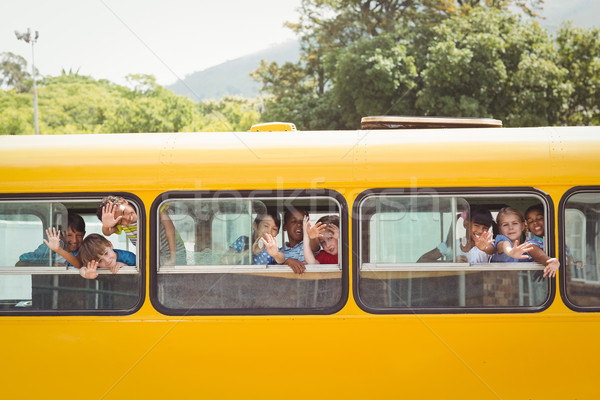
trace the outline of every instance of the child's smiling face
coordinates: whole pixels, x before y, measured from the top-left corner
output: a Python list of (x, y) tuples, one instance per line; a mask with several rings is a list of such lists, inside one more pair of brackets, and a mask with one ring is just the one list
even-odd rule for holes
[(82, 243), (84, 235), (84, 232), (81, 232), (75, 231), (70, 227), (68, 227), (67, 236), (67, 249), (69, 252), (73, 252), (78, 250)]
[(111, 268), (116, 266), (117, 260), (117, 255), (113, 248), (112, 244), (107, 246), (102, 253), (98, 255), (98, 268)]
[(123, 226), (127, 226), (136, 222), (137, 222), (137, 214), (135, 209), (132, 205), (125, 201), (125, 202), (118, 206), (117, 207), (114, 213), (114, 217), (117, 218), (122, 215), (122, 218), (118, 224)]
[(544, 237), (544, 215), (535, 209), (531, 211), (526, 215), (527, 226), (529, 231), (535, 235), (539, 237)]
[(473, 242), (477, 237), (478, 239), (481, 235), (489, 230), (489, 227), (474, 221), (471, 221), (469, 225), (470, 237)]
[(512, 213), (505, 215), (500, 220), (499, 227), (500, 233), (508, 238), (512, 241), (519, 240), (521, 236), (521, 234), (525, 228), (525, 224), (521, 220), (519, 216)]
[(265, 238), (265, 234), (269, 233), (274, 237), (278, 235), (279, 228), (271, 216), (267, 216), (259, 222), (255, 227), (255, 235), (256, 235), (255, 239), (262, 237)]
[(304, 213), (298, 210), (295, 210), (289, 215), (283, 228), (287, 232), (289, 241), (292, 246), (302, 241), (303, 239), (303, 223)]

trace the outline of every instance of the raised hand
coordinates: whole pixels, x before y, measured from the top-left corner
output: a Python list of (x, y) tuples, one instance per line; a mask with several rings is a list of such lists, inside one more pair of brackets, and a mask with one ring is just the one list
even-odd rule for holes
[(55, 252), (57, 252), (61, 249), (60, 230), (56, 230), (56, 228), (52, 227), (45, 230), (48, 240), (44, 239), (43, 238), (43, 242), (47, 245), (49, 249)]
[(327, 226), (327, 224), (322, 224), (321, 222), (317, 222), (314, 226), (311, 226), (308, 216), (304, 216), (303, 224), (304, 226), (304, 231), (307, 235), (309, 239), (316, 239), (322, 236), (322, 234)]
[(102, 223), (104, 227), (110, 228), (115, 226), (122, 220), (122, 216), (115, 218), (115, 213), (118, 206), (114, 204), (106, 204), (102, 209)]
[(546, 266), (544, 269), (543, 279), (547, 277), (551, 278), (555, 277), (557, 271), (560, 265), (559, 261), (555, 258), (551, 258), (546, 261)]
[(276, 256), (279, 252), (279, 250), (276, 238), (271, 235), (272, 234), (266, 233), (265, 235), (266, 239), (262, 237), (260, 239), (261, 241), (264, 245), (269, 255), (273, 256), (271, 257), (276, 257)]
[(518, 240), (515, 240), (514, 245), (507, 253), (510, 257), (517, 259), (528, 259), (529, 257), (526, 253), (532, 250), (533, 246), (532, 244), (526, 242), (520, 245)]
[(81, 267), (79, 271), (81, 276), (86, 279), (94, 279), (98, 277), (97, 266), (98, 268), (98, 262), (96, 261), (89, 261), (86, 266)]
[(478, 236), (474, 235), (474, 242), (476, 247), (480, 250), (485, 252), (489, 247), (490, 244), (494, 241), (492, 232), (486, 231), (480, 236)]

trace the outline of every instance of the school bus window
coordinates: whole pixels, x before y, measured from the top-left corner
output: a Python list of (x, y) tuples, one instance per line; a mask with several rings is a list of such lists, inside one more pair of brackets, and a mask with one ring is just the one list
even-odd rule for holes
[[(295, 234), (300, 237), (299, 250), (293, 257), (300, 257), (303, 252), (302, 240), (303, 232), (297, 229), (293, 232), (285, 227), (285, 213), (287, 209), (300, 210), (308, 215), (312, 227), (325, 216), (335, 216), (335, 221), (339, 221), (341, 210), (337, 200), (330, 197), (311, 197), (283, 198), (277, 197), (224, 199), (218, 191), (206, 198), (184, 199), (169, 199), (157, 205), (156, 211), (167, 205), (178, 237), (182, 238), (186, 251), (186, 264), (177, 262), (173, 264), (163, 262), (168, 247), (159, 244), (157, 250), (158, 267), (156, 295), (162, 311), (169, 313), (187, 312), (191, 309), (199, 313), (206, 313), (230, 310), (243, 313), (268, 312), (275, 309), (293, 313), (316, 309), (326, 312), (336, 307), (342, 297), (342, 261), (341, 256), (330, 263), (306, 264), (304, 273), (295, 273), (289, 265), (277, 263), (281, 253), (277, 249), (293, 240)], [(328, 251), (336, 252), (341, 239), (338, 233), (335, 245), (323, 244)], [(269, 239), (278, 245), (270, 250), (277, 254), (271, 255), (268, 249)], [(155, 220), (159, 221), (160, 214), (155, 214)], [(160, 244), (160, 236), (155, 240)]]
[[(527, 224), (524, 213), (532, 207), (544, 209), (541, 199), (532, 195), (503, 196), (477, 195), (462, 196), (430, 193), (413, 195), (369, 195), (359, 201), (359, 252), (358, 291), (362, 305), (371, 310), (412, 308), (437, 309), (482, 309), (496, 307), (508, 307), (539, 308), (549, 299), (550, 279), (542, 279), (545, 267), (528, 256), (534, 253), (527, 234)], [(520, 243), (529, 243), (522, 249), (531, 249), (526, 252), (515, 249), (510, 259), (502, 258), (494, 246), (502, 235), (495, 225), (495, 220), (509, 211), (519, 216), (519, 230), (505, 234), (510, 236), (518, 234)], [(537, 244), (542, 250), (546, 241), (543, 227)]]
[[(140, 300), (141, 276), (135, 267), (116, 276), (102, 272), (96, 280), (86, 280), (81, 277), (77, 268), (80, 264), (78, 254), (85, 235), (100, 232), (102, 225), (94, 214), (99, 200), (85, 200), (67, 199), (56, 201), (37, 198), (29, 200), (0, 200), (0, 237), (2, 249), (0, 253), (0, 313), (16, 313), (55, 311), (68, 312), (86, 312), (96, 310), (116, 310), (120, 311), (132, 309)], [(115, 241), (115, 247), (120, 245)]]
[(578, 307), (600, 307), (600, 209), (599, 190), (591, 190), (584, 193), (576, 193), (570, 196), (565, 204), (564, 215), (564, 231), (563, 258), (566, 264), (566, 275), (565, 279), (567, 300), (572, 304)]

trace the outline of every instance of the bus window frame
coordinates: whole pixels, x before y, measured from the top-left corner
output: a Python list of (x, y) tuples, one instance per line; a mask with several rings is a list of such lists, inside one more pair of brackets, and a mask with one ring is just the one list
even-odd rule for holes
[[(337, 191), (330, 189), (287, 189), (285, 190), (229, 190), (195, 191), (170, 191), (162, 193), (156, 197), (151, 206), (149, 230), (150, 234), (149, 257), (149, 290), (151, 303), (156, 310), (162, 314), (171, 316), (196, 315), (218, 316), (223, 315), (239, 316), (250, 315), (331, 315), (340, 311), (347, 303), (349, 296), (349, 245), (348, 206), (345, 197)], [(165, 306), (159, 302), (158, 287), (158, 209), (166, 200), (212, 199), (217, 198), (222, 200), (235, 199), (270, 198), (274, 200), (281, 199), (283, 203), (303, 198), (310, 198), (312, 197), (329, 197), (335, 200), (339, 205), (340, 226), (341, 232), (338, 253), (342, 258), (340, 263), (341, 273), (341, 291), (339, 301), (331, 307), (295, 308), (274, 307), (270, 308), (243, 308), (203, 309), (199, 308), (191, 309), (176, 309)]]
[[(136, 247), (136, 254), (138, 265), (138, 270), (140, 275), (139, 284), (137, 289), (138, 295), (138, 301), (128, 309), (102, 310), (32, 310), (4, 311), (0, 310), (0, 316), (96, 316), (100, 315), (107, 316), (117, 316), (130, 315), (135, 313), (143, 306), (146, 295), (146, 257), (145, 248), (146, 232), (145, 228), (146, 224), (146, 217), (145, 206), (142, 200), (134, 194), (129, 192), (73, 192), (45, 193), (38, 192), (34, 193), (0, 193), (0, 201), (19, 201), (30, 202), (35, 201), (42, 202), (87, 201), (93, 202), (110, 195), (119, 196), (134, 204), (138, 215), (138, 243)], [(66, 273), (59, 267), (57, 273), (43, 275), (61, 275)], [(80, 275), (76, 272), (72, 272), (71, 275)]]
[[(546, 211), (545, 220), (545, 226), (546, 232), (555, 232), (554, 205), (552, 198), (547, 193), (533, 187), (491, 187), (487, 188), (475, 187), (409, 187), (405, 188), (375, 188), (366, 190), (358, 194), (354, 201), (352, 210), (353, 222), (352, 242), (353, 250), (352, 287), (355, 303), (364, 311), (371, 314), (424, 314), (507, 313), (529, 313), (540, 312), (548, 308), (555, 299), (556, 289), (556, 278), (551, 278), (548, 296), (544, 302), (538, 306), (521, 306), (457, 307), (390, 307), (382, 308), (369, 306), (361, 299), (359, 290), (360, 270), (362, 254), (361, 247), (361, 240), (363, 240), (360, 208), (363, 201), (373, 196), (413, 196), (421, 194), (430, 196), (438, 194), (444, 196), (468, 197), (487, 196), (507, 197), (514, 196), (526, 196), (537, 197), (544, 206)], [(548, 256), (554, 257), (555, 247), (554, 234), (547, 234), (546, 243)]]
[[(570, 198), (579, 194), (594, 194), (599, 195), (599, 204), (600, 202), (600, 186), (596, 185), (580, 186), (573, 187), (566, 191), (561, 198), (559, 203), (558, 210), (559, 244), (559, 249), (565, 249), (566, 243), (566, 207)], [(573, 303), (569, 298), (567, 292), (567, 258), (564, 251), (559, 251), (559, 260), (561, 264), (559, 271), (561, 278), (560, 280), (559, 291), (565, 305), (570, 309), (577, 312), (596, 312), (600, 311), (600, 303), (596, 306), (583, 306)], [(587, 282), (585, 280), (575, 280), (578, 282)]]

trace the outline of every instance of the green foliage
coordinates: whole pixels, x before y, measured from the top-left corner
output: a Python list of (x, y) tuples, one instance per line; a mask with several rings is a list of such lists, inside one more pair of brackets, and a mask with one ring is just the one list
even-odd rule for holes
[(0, 133), (12, 135), (23, 134), (34, 134), (32, 96), (26, 93), (19, 93), (15, 88), (7, 91), (0, 90)]
[(117, 86), (105, 80), (97, 81), (90, 77), (80, 75), (71, 71), (67, 74), (63, 71), (62, 75), (55, 77), (48, 77), (41, 81), (38, 88), (38, 94), (40, 133), (45, 134), (73, 134), (98, 133), (103, 131), (103, 126), (106, 121), (106, 116), (114, 106), (115, 94), (118, 93)]
[(121, 96), (117, 98), (114, 106), (108, 109), (105, 116), (106, 120), (103, 125), (103, 131), (110, 133), (118, 132), (125, 133), (148, 132), (179, 132), (193, 120), (193, 105), (192, 101), (182, 96), (178, 96), (157, 84), (155, 78), (149, 75), (130, 75), (127, 80), (132, 87), (129, 91), (122, 87), (118, 89)]
[(556, 40), (558, 51), (558, 64), (567, 70), (567, 79), (573, 86), (573, 92), (561, 117), (561, 122), (568, 125), (600, 125), (600, 34), (598, 29), (585, 29), (574, 27), (571, 23), (567, 23), (559, 30)]
[(295, 64), (262, 64), (253, 76), (262, 83), (262, 92), (267, 96), (262, 120), (282, 120), (295, 122), (300, 129), (358, 128), (361, 117), (369, 115), (425, 115), (499, 118), (508, 126), (519, 126), (598, 123), (600, 65), (598, 31), (562, 29), (555, 43), (533, 18), (542, 7), (545, 0), (302, 0), (300, 22), (288, 25), (300, 36), (302, 52), (300, 61)]
[(517, 17), (505, 11), (491, 11), (479, 8), (465, 16), (456, 16), (445, 21), (436, 28), (426, 58), (426, 68), (421, 72), (422, 86), (417, 96), (416, 109), (426, 115), (436, 115), (474, 117), (491, 117), (502, 119), (507, 126), (523, 126), (556, 124), (561, 110), (570, 91), (570, 86), (563, 83), (566, 71), (556, 64), (556, 56), (549, 37), (535, 22), (522, 23)]
[[(233, 131), (246, 131), (260, 119), (257, 100), (250, 100), (238, 98), (226, 98), (218, 102), (208, 102), (196, 104), (186, 97), (177, 95), (157, 84), (155, 78), (149, 75), (129, 75), (127, 86), (120, 86), (105, 80), (96, 80), (72, 71), (64, 72), (58, 77), (47, 77), (40, 81), (38, 87), (40, 134), (130, 133), (145, 132)], [(33, 134), (33, 103), (31, 93), (21, 93), (14, 88), (9, 90), (0, 90), (0, 134)]]
[(197, 105), (198, 115), (201, 117), (197, 119), (196, 124), (197, 131), (210, 131), (214, 132), (223, 131), (248, 131), (251, 126), (259, 122), (260, 118), (260, 114), (257, 109), (258, 107), (258, 100), (252, 100), (239, 97), (225, 97), (220, 101), (208, 100)]
[(8, 89), (14, 89), (21, 93), (27, 92), (31, 89), (32, 85), (31, 75), (27, 71), (27, 62), (24, 57), (15, 54), (10, 52), (0, 53), (0, 87), (3, 86)]
[(391, 34), (384, 34), (379, 36), (360, 40), (345, 50), (337, 52), (330, 57), (329, 61), (333, 85), (331, 89), (333, 103), (338, 105), (338, 109), (341, 115), (342, 128), (355, 129), (359, 127), (360, 121), (363, 116), (378, 114), (397, 113), (410, 108), (410, 96), (406, 96), (414, 86), (417, 72), (414, 62), (414, 58), (409, 55), (405, 44), (395, 40)]
[(311, 74), (309, 68), (305, 68), (299, 64), (287, 63), (280, 67), (275, 63), (268, 64), (261, 61), (261, 65), (253, 75), (264, 83), (262, 91), (270, 94), (264, 98), (264, 109), (261, 116), (261, 122), (277, 121), (292, 122), (301, 130), (320, 129), (333, 129), (337, 127), (333, 122), (339, 114), (331, 109), (330, 94), (321, 92), (321, 84), (319, 80), (319, 75)]

